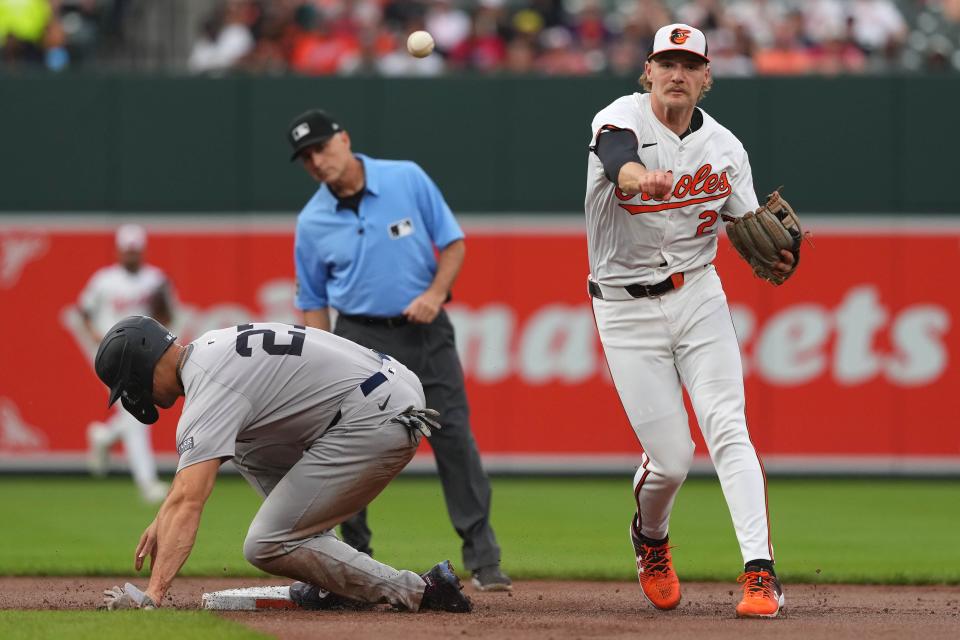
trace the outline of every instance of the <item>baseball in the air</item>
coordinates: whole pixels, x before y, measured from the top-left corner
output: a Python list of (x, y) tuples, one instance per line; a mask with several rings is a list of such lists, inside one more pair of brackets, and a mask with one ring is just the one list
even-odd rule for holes
[(418, 58), (422, 58), (427, 56), (433, 51), (435, 44), (433, 37), (427, 31), (419, 30), (411, 33), (407, 40), (407, 48), (410, 54)]

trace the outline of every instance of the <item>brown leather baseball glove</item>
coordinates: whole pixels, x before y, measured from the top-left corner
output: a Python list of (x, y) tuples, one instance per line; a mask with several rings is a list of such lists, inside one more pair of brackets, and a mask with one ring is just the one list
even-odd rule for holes
[[(750, 265), (757, 276), (778, 286), (784, 283), (796, 270), (799, 263), (800, 245), (804, 235), (794, 209), (780, 196), (779, 191), (775, 191), (768, 196), (765, 203), (755, 211), (750, 212), (739, 218), (725, 217), (727, 235), (734, 247), (743, 259)], [(773, 268), (779, 262), (783, 262), (782, 249), (793, 253), (794, 261), (792, 270), (786, 272)]]

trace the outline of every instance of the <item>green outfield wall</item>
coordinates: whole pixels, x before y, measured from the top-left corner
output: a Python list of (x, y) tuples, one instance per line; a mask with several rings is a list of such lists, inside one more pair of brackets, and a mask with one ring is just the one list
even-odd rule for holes
[[(225, 212), (298, 210), (314, 188), (298, 166), (290, 166), (284, 133), (291, 116), (308, 107), (323, 106), (338, 115), (353, 136), (354, 148), (376, 156), (413, 159), (423, 165), (439, 184), (456, 211), (573, 212), (582, 209), (589, 126), (593, 114), (615, 98), (636, 89), (635, 78), (455, 77), (436, 79), (249, 77), (203, 78), (84, 75), (0, 76), (0, 211), (106, 211)], [(960, 120), (954, 115), (960, 96), (958, 76), (931, 77), (719, 79), (702, 106), (738, 135), (750, 153), (757, 191), (763, 193), (781, 184), (799, 210), (810, 212), (960, 213), (960, 192), (956, 187), (956, 147), (960, 139)]]

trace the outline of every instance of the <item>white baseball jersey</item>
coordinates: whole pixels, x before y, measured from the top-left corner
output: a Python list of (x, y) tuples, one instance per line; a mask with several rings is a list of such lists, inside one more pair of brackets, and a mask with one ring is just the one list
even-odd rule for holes
[(167, 286), (167, 277), (159, 268), (144, 264), (133, 274), (118, 263), (97, 271), (91, 278), (80, 295), (79, 306), (90, 317), (94, 327), (102, 334), (106, 333), (114, 324), (131, 315), (152, 315), (150, 300)]
[(358, 390), (358, 386), (384, 367), (406, 369), (394, 360), (384, 361), (377, 352), (323, 330), (279, 323), (257, 323), (210, 331), (191, 343), (193, 348), (180, 373), (186, 397), (176, 435), (180, 469), (209, 459), (239, 457), (256, 450), (260, 458), (282, 466), (292, 466), (333, 421), (346, 396)]
[(606, 130), (629, 129), (637, 136), (640, 161), (649, 170), (673, 171), (674, 184), (671, 198), (663, 202), (644, 193), (629, 197), (605, 176), (601, 162), (594, 152), (589, 155), (585, 205), (590, 272), (596, 281), (604, 285), (621, 286), (636, 283), (649, 285), (666, 280), (670, 275), (700, 267), (713, 261), (716, 255), (718, 227), (722, 225), (721, 215), (740, 217), (759, 206), (754, 189), (747, 153), (737, 138), (702, 110), (703, 122), (700, 128), (682, 139), (658, 120), (652, 110), (649, 94), (634, 93), (616, 100), (597, 114), (592, 121), (592, 146)]

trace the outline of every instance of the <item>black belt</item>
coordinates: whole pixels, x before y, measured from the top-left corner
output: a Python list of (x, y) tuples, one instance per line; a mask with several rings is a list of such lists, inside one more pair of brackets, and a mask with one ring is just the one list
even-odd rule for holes
[[(622, 287), (628, 294), (634, 298), (656, 297), (683, 286), (684, 282), (684, 275), (682, 272), (673, 274), (667, 279), (663, 281), (652, 285), (632, 284)], [(591, 280), (588, 280), (588, 289), (591, 296), (598, 299), (604, 299), (602, 292), (598, 284)]]
[(408, 319), (404, 316), (383, 317), (377, 316), (356, 315), (344, 314), (339, 314), (339, 317), (361, 324), (372, 325), (385, 326), (389, 328), (395, 328), (409, 324)]

